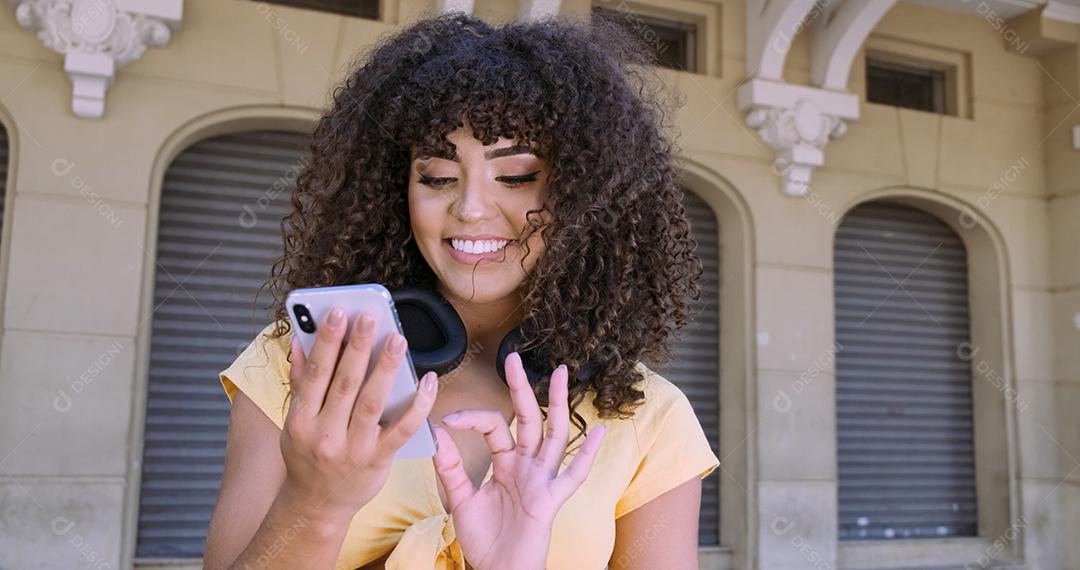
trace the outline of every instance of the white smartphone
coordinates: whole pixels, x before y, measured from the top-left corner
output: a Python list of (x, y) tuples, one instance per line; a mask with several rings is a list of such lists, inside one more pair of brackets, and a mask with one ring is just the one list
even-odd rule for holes
[[(368, 367), (368, 374), (374, 369), (385, 344), (393, 333), (404, 334), (391, 294), (385, 287), (379, 284), (356, 285), (300, 289), (293, 290), (287, 297), (286, 305), (295, 333), (299, 338), (304, 354), (308, 355), (315, 341), (317, 327), (321, 326), (330, 310), (336, 305), (346, 313), (348, 326), (345, 338), (351, 332), (352, 324), (361, 311), (375, 319), (375, 342)], [(407, 351), (395, 376), (390, 394), (380, 421), (381, 425), (388, 425), (400, 417), (410, 406), (418, 388), (418, 381), (410, 355)], [(395, 453), (395, 459), (409, 459), (434, 456), (437, 444), (429, 421), (425, 421), (419, 430)]]

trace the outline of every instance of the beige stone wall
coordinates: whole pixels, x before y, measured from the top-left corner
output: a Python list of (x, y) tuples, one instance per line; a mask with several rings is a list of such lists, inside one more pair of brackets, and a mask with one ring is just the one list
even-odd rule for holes
[[(1080, 526), (1080, 355), (1075, 317), (1080, 310), (1080, 155), (1069, 143), (1069, 129), (1080, 120), (1080, 30), (1075, 25), (1016, 22), (1032, 40), (1029, 53), (1014, 54), (990, 22), (901, 2), (877, 26), (870, 43), (959, 55), (967, 67), (966, 117), (940, 116), (865, 103), (845, 136), (830, 143), (807, 198), (783, 197), (771, 168), (772, 153), (740, 118), (733, 91), (746, 74), (743, 2), (648, 1), (649, 7), (698, 13), (708, 26), (703, 75), (662, 71), (665, 81), (687, 96), (677, 118), (690, 186), (719, 210), (723, 246), (722, 415), (722, 548), (704, 552), (702, 567), (812, 568), (808, 552), (836, 568), (860, 567), (904, 557), (924, 563), (970, 562), (1018, 520), (1026, 521), (1023, 534), (1006, 549), (1035, 569), (1080, 568), (1080, 548), (1073, 537)], [(243, 2), (186, 1), (182, 28), (165, 48), (154, 48), (118, 73), (102, 120), (77, 120), (70, 111), (71, 89), (59, 56), (15, 23), (11, 8), (0, 9), (0, 118), (14, 147), (0, 260), (3, 292), (0, 372), (0, 567), (126, 567), (132, 564), (157, 205), (163, 169), (185, 144), (219, 132), (260, 128), (307, 129), (356, 50), (434, 5), (420, 0), (389, 2), (384, 23)], [(842, 214), (865, 199), (893, 196), (935, 212), (965, 237), (972, 260), (974, 337), (988, 363), (1028, 405), (1023, 412), (976, 376), (983, 542), (959, 540), (855, 546), (837, 543), (835, 398), (832, 275), (832, 235)], [(808, 40), (800, 36), (788, 60), (786, 80), (805, 84), (809, 75)], [(784, 412), (777, 409), (773, 398), (816, 367), (822, 369)], [(494, 20), (514, 17), (517, 8), (508, 0), (477, 0), (477, 12)], [(856, 60), (849, 89), (864, 93), (862, 65)], [(1024, 168), (998, 192), (994, 185), (1020, 160)], [(581, 15), (590, 4), (576, 0), (563, 9)]]

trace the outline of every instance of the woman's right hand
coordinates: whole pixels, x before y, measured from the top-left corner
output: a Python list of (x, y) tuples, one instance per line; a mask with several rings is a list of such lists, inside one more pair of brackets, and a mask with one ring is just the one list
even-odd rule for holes
[(316, 339), (306, 359), (295, 336), (292, 341), (290, 379), (292, 387), (292, 399), (281, 436), (281, 449), (286, 467), (286, 476), (278, 497), (304, 516), (347, 525), (357, 511), (377, 494), (387, 478), (395, 453), (426, 421), (436, 397), (437, 378), (433, 371), (425, 375), (409, 409), (393, 424), (383, 427), (378, 423), (407, 347), (404, 336), (395, 334), (388, 338), (370, 375), (366, 374), (374, 342), (374, 320), (369, 316), (359, 315), (343, 348), (346, 325), (344, 313), (335, 307), (316, 332)]

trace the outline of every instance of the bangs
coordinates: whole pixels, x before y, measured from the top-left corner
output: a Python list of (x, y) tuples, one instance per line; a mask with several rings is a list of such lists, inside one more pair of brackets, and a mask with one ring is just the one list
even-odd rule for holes
[(460, 42), (450, 51), (435, 54), (413, 69), (404, 82), (410, 87), (403, 90), (403, 112), (410, 118), (397, 124), (411, 126), (399, 133), (398, 140), (408, 146), (417, 146), (421, 153), (432, 156), (447, 156), (452, 154), (453, 146), (445, 136), (468, 123), (473, 135), (484, 145), (493, 144), (500, 136), (529, 146), (542, 158), (549, 158), (554, 127), (550, 120), (553, 110), (549, 108), (557, 87), (545, 81), (538, 61), (507, 44), (507, 34), (496, 33)]

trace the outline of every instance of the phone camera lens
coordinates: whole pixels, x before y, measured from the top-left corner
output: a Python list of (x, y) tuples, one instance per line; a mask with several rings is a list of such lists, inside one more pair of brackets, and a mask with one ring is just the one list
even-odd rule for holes
[(293, 306), (293, 312), (297, 319), (300, 329), (304, 332), (309, 334), (314, 333), (316, 329), (314, 321), (307, 307), (302, 304), (298, 303)]

